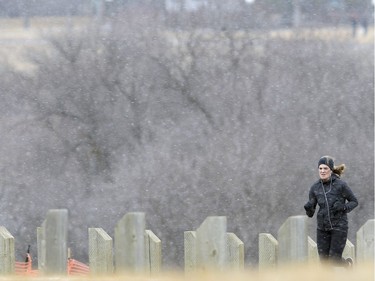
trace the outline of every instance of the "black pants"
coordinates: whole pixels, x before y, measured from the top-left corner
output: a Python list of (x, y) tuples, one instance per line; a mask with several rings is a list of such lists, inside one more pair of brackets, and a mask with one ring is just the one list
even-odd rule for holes
[(322, 261), (327, 261), (341, 263), (343, 262), (342, 258), (342, 254), (345, 247), (348, 233), (347, 231), (332, 230), (326, 231), (321, 230), (317, 229), (317, 244), (319, 256)]

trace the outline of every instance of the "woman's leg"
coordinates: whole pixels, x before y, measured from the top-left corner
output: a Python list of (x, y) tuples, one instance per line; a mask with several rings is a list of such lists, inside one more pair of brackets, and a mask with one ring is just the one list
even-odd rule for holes
[(346, 244), (348, 231), (344, 231), (332, 230), (331, 233), (332, 233), (331, 240), (331, 245), (329, 253), (329, 256), (331, 260), (338, 263), (342, 263), (342, 254)]
[(317, 229), (317, 243), (318, 253), (321, 261), (323, 261), (323, 262), (328, 260), (331, 246), (331, 232), (329, 231), (324, 231)]

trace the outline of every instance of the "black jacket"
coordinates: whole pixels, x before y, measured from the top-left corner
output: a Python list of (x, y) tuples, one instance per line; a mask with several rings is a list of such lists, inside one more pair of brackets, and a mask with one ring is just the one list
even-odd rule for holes
[(352, 191), (346, 183), (340, 179), (338, 175), (332, 173), (330, 180), (323, 183), (320, 179), (312, 185), (309, 192), (309, 201), (305, 206), (306, 214), (311, 218), (314, 214), (317, 203), (320, 206), (317, 214), (317, 228), (324, 231), (333, 229), (338, 230), (347, 231), (348, 227), (348, 221), (347, 214), (355, 208), (358, 204), (357, 198), (355, 196)]

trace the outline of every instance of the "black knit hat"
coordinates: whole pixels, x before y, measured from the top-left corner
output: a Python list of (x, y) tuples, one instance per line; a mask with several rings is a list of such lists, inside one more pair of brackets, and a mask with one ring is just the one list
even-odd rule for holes
[(323, 164), (327, 165), (332, 171), (334, 168), (334, 161), (332, 157), (328, 156), (324, 156), (320, 158), (318, 163), (318, 167), (322, 164)]

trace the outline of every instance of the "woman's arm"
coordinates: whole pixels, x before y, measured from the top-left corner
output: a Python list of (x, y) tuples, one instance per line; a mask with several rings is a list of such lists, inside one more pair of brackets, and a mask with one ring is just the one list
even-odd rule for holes
[(348, 201), (345, 205), (345, 212), (347, 213), (351, 212), (354, 208), (358, 206), (358, 201), (356, 197), (348, 185), (345, 183), (343, 186), (343, 197)]
[(314, 215), (317, 202), (316, 196), (313, 190), (313, 185), (310, 189), (309, 194), (309, 200), (304, 206), (305, 212), (306, 210), (306, 215), (309, 217), (313, 217), (313, 215)]

